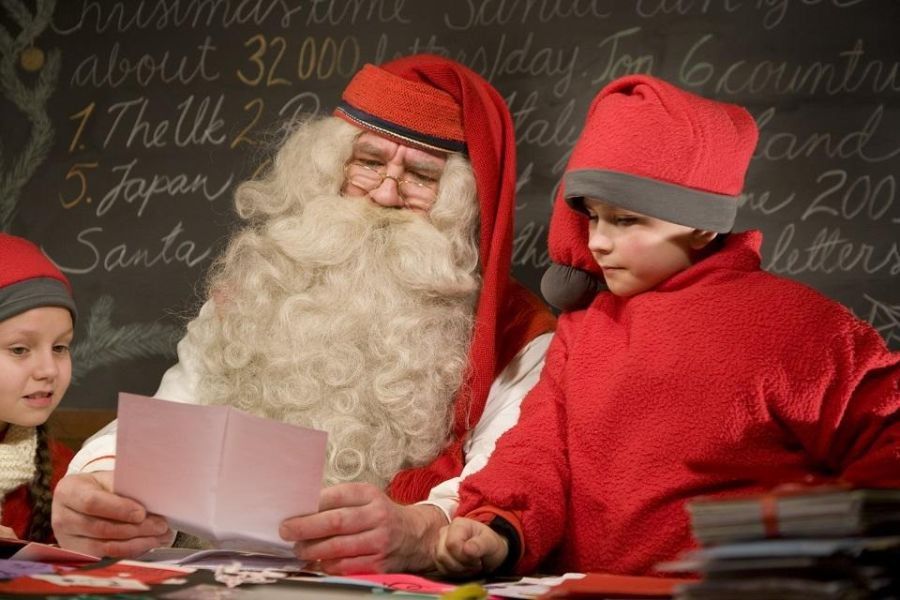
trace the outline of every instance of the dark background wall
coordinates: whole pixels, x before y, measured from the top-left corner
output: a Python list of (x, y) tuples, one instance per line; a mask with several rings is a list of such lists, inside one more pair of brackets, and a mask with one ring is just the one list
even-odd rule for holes
[(535, 290), (546, 263), (546, 228), (553, 191), (592, 96), (612, 78), (634, 72), (649, 72), (698, 93), (747, 106), (761, 127), (761, 140), (751, 167), (737, 229), (760, 228), (765, 232), (764, 267), (814, 286), (875, 325), (893, 348), (900, 347), (899, 231), (900, 227), (900, 3), (892, 0), (464, 0), (440, 2), (404, 0), (133, 0), (129, 1), (21, 0), (0, 13), (0, 228), (33, 239), (70, 275), (81, 311), (75, 353), (77, 379), (66, 398), (67, 407), (112, 408), (119, 390), (153, 393), (164, 369), (174, 361), (174, 344), (196, 307), (204, 273), (234, 224), (231, 189), (268, 160), (281, 123), (301, 113), (331, 112), (346, 82), (361, 65), (415, 52), (433, 52), (456, 58), (487, 77), (508, 100), (515, 121), (519, 156), (519, 190), (514, 258), (516, 275)]

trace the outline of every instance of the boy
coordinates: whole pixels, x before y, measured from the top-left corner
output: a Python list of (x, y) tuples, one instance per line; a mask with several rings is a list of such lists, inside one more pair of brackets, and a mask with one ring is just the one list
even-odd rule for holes
[[(556, 266), (541, 285), (566, 312), (562, 315), (540, 381), (523, 403), (519, 424), (501, 438), (487, 466), (463, 482), (457, 519), (443, 530), (435, 554), (438, 567), (446, 573), (551, 570), (597, 571), (641, 575), (693, 545), (684, 503), (695, 496), (758, 493), (783, 483), (844, 481), (865, 486), (900, 486), (900, 356), (889, 352), (879, 334), (844, 308), (808, 287), (760, 271), (760, 232), (730, 234), (746, 170), (759, 133), (752, 118), (743, 108), (700, 98), (649, 76), (629, 76), (609, 84), (595, 99), (564, 176), (564, 201), (556, 204), (549, 240)], [(610, 291), (597, 293), (593, 275), (601, 275)]]

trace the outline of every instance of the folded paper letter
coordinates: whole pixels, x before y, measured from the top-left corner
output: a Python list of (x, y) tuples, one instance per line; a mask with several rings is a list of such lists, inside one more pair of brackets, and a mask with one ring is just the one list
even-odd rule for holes
[(173, 528), (212, 541), (216, 546), (266, 552), (289, 553), (291, 545), (278, 536), (279, 525), (285, 518), (315, 512), (318, 506), (325, 457), (326, 433), (251, 415), (227, 406), (203, 406), (178, 403), (121, 392), (119, 396), (117, 450), (114, 484), (116, 493), (140, 501), (149, 512), (165, 516)]

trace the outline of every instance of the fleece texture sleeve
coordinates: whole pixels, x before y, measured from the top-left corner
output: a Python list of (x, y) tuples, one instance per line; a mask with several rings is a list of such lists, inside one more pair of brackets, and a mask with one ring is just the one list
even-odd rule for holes
[[(779, 393), (767, 394), (772, 418), (787, 428), (822, 474), (821, 480), (840, 479), (861, 487), (900, 487), (900, 354), (888, 351), (882, 339), (874, 329), (854, 318), (850, 312), (796, 285), (794, 295), (799, 298), (809, 295), (802, 303), (790, 303), (796, 311), (803, 310), (802, 323), (789, 331), (798, 342), (771, 351), (784, 353), (781, 364), (790, 365), (789, 369), (779, 370), (783, 377), (771, 380), (782, 388)], [(784, 312), (785, 320), (792, 315)]]
[(523, 555), (516, 567), (517, 572), (530, 572), (559, 541), (565, 524), (568, 484), (570, 473), (567, 459), (565, 404), (560, 380), (567, 357), (566, 337), (567, 323), (572, 317), (564, 314), (549, 348), (546, 361), (538, 383), (523, 401), (518, 424), (502, 436), (486, 468), (463, 481), (460, 492), (460, 505), (456, 516), (464, 516), (475, 510), (502, 506), (504, 518), (519, 518), (518, 528), (523, 532)]

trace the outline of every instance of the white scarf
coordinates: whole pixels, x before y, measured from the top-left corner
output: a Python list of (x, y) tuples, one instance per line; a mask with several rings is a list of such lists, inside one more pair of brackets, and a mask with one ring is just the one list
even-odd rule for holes
[[(0, 497), (4, 498), (8, 494), (22, 485), (31, 481), (34, 477), (36, 469), (34, 465), (37, 442), (36, 427), (25, 427), (9, 424), (5, 435), (0, 443)], [(2, 504), (0, 504), (0, 514), (2, 514)]]

